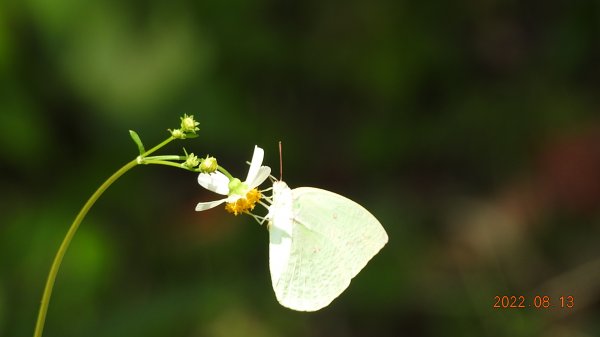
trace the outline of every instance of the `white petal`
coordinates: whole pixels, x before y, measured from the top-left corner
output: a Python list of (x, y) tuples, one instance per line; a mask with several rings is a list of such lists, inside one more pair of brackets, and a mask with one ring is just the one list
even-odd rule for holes
[(249, 188), (252, 189), (259, 186), (260, 185), (269, 177), (271, 170), (271, 168), (267, 166), (261, 166), (258, 171), (253, 181), (248, 183)]
[(211, 191), (219, 194), (226, 195), (229, 193), (229, 178), (220, 172), (217, 171), (209, 174), (205, 173), (200, 173), (198, 177), (198, 181), (201, 186)]
[(195, 209), (197, 211), (202, 211), (213, 208), (227, 201), (226, 197), (225, 199), (217, 200), (216, 201), (202, 202), (198, 203)]
[(226, 198), (226, 201), (227, 203), (231, 203), (235, 202), (239, 199), (246, 196), (241, 196), (236, 194), (232, 194)]
[(250, 182), (254, 181), (258, 173), (262, 163), (264, 156), (264, 150), (261, 148), (255, 145), (255, 147), (252, 159), (246, 180), (244, 181), (248, 184), (250, 184)]

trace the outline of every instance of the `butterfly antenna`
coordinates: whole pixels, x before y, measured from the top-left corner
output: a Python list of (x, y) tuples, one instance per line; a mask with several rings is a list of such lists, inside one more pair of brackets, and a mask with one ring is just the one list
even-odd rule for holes
[(279, 141), (279, 156), (280, 172), (280, 182), (282, 179), (282, 143), (283, 142)]

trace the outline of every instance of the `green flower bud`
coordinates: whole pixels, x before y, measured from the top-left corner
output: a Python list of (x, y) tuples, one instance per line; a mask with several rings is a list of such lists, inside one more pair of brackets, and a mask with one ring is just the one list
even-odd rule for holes
[(173, 138), (178, 139), (185, 139), (186, 137), (186, 136), (180, 129), (172, 130), (169, 129), (170, 132)]
[(200, 129), (196, 126), (200, 123), (195, 121), (193, 115), (188, 116), (187, 114), (183, 114), (185, 115), (179, 119), (181, 119), (181, 128), (180, 130), (185, 133), (190, 132), (190, 133), (194, 133)]
[(200, 164), (200, 160), (197, 156), (192, 153), (191, 152), (188, 156), (187, 154), (186, 160), (182, 165), (189, 168), (193, 168), (199, 165)]
[(204, 159), (200, 165), (200, 171), (203, 173), (211, 173), (216, 171), (218, 167), (218, 164), (216, 158), (206, 156), (208, 157)]

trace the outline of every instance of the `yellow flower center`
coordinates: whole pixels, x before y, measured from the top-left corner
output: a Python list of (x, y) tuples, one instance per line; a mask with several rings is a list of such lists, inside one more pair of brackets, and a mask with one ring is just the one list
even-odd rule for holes
[(226, 212), (232, 213), (237, 216), (239, 214), (252, 210), (255, 206), (256, 202), (258, 202), (262, 196), (260, 192), (255, 188), (246, 193), (245, 198), (241, 198), (231, 203), (226, 203), (225, 208)]

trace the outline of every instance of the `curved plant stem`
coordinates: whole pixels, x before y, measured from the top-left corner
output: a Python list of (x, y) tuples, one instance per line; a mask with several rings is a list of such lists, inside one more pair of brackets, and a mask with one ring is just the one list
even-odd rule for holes
[[(64, 256), (80, 224), (90, 209), (108, 187), (126, 172), (140, 163), (137, 158), (122, 167), (106, 180), (94, 193), (87, 201), (82, 208), (71, 225), (58, 250), (51, 266), (45, 286), (41, 301), (40, 307), (33, 337), (41, 337), (43, 332), (47, 311), (56, 277)], [(142, 158), (154, 152), (174, 139), (171, 137), (141, 155)]]
[(71, 225), (58, 250), (51, 267), (45, 286), (41, 302), (37, 321), (34, 333), (34, 337), (41, 337), (43, 330), (47, 311), (55, 280), (60, 266), (67, 249), (81, 222), (89, 210), (106, 189), (123, 174), (138, 164), (136, 160), (133, 160), (125, 165), (106, 180), (95, 192), (88, 200), (80, 211)]
[(217, 168), (217, 170), (218, 170), (226, 176), (228, 177), (230, 181), (234, 179), (233, 177), (226, 169), (219, 165)]

